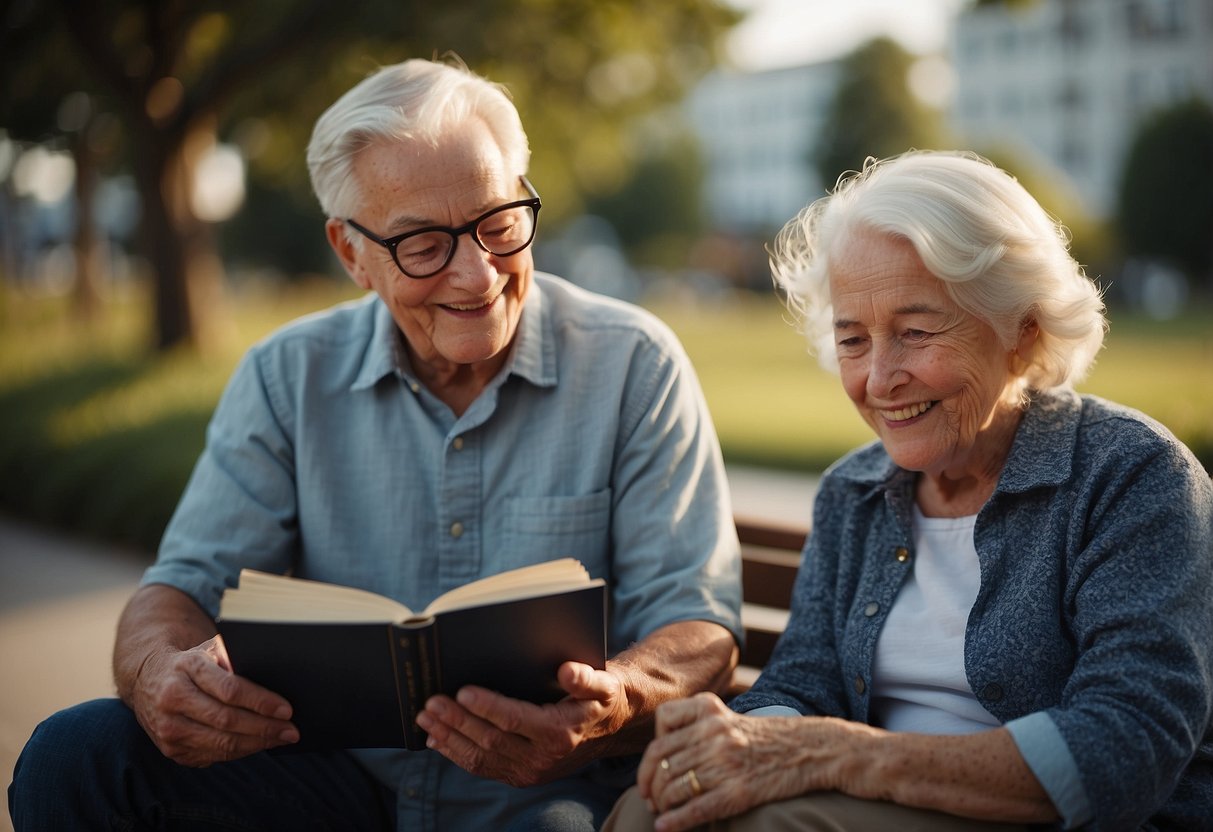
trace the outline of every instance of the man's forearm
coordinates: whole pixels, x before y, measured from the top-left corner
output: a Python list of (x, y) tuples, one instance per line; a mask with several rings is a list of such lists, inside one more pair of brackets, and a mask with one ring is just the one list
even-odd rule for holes
[(624, 678), (628, 703), (628, 718), (614, 733), (602, 740), (610, 745), (609, 755), (641, 751), (652, 736), (655, 710), (662, 702), (692, 695), (700, 691), (722, 692), (728, 685), (738, 658), (738, 648), (732, 635), (721, 625), (705, 621), (684, 621), (662, 627), (608, 662), (608, 669)]
[(124, 608), (118, 623), (113, 656), (113, 672), (118, 694), (128, 704), (140, 671), (149, 658), (158, 652), (166, 650), (185, 650), (198, 645), (215, 635), (216, 631), (213, 621), (189, 596), (170, 586), (152, 584), (138, 589)]

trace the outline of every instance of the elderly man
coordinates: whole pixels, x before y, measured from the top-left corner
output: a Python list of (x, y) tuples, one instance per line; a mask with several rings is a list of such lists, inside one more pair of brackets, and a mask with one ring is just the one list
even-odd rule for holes
[[(380, 70), (347, 92), (316, 123), (307, 158), (331, 246), (365, 298), (295, 322), (255, 346), (238, 367), (213, 417), (204, 451), (152, 566), (120, 619), (114, 661), (119, 700), (94, 701), (55, 715), (37, 729), (19, 762), (9, 797), (16, 828), (170, 827), (413, 829), (595, 829), (631, 780), (658, 703), (724, 684), (734, 663), (739, 629), (738, 549), (716, 437), (693, 370), (674, 336), (653, 316), (534, 271), (531, 248), (541, 199), (526, 177), (530, 151), (517, 112), (501, 89), (461, 67), (416, 59)], [(564, 699), (542, 706), (474, 687), (430, 699), (416, 721), (429, 734), (429, 749), (262, 753), (298, 741), (290, 701), (233, 673), (213, 623), (221, 594), (246, 567), (368, 588), (419, 609), (440, 592), (500, 571), (561, 556), (574, 556), (610, 585), (609, 658), (604, 671), (570, 661), (558, 669)]]

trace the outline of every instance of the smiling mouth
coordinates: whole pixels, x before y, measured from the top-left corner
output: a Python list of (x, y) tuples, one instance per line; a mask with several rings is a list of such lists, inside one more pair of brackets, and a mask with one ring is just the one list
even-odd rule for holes
[(474, 312), (489, 307), (495, 302), (497, 296), (488, 300), (470, 303), (451, 303), (441, 304), (444, 308), (460, 312)]
[(934, 406), (938, 402), (932, 401), (915, 403), (895, 410), (880, 410), (879, 412), (885, 420), (894, 421), (905, 421), (920, 415)]

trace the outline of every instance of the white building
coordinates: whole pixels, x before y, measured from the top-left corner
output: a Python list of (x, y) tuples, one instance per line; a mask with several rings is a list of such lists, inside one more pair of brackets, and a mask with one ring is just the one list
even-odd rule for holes
[[(1213, 0), (1040, 0), (1022, 7), (988, 6), (959, 13), (953, 23), (949, 56), (955, 70), (955, 91), (948, 119), (960, 145), (987, 151), (1008, 146), (1064, 174), (1094, 216), (1107, 217), (1114, 210), (1117, 187), (1129, 145), (1143, 119), (1157, 109), (1194, 95), (1213, 102)], [(707, 76), (687, 98), (687, 118), (701, 140), (706, 166), (705, 196), (709, 215), (718, 229), (767, 234), (825, 191), (810, 159), (837, 82), (839, 65), (831, 62), (757, 73), (718, 71)]]
[(705, 194), (707, 213), (714, 227), (742, 234), (753, 232), (765, 235), (783, 224), (810, 201), (825, 194), (810, 159), (836, 84), (837, 64), (825, 63), (757, 73), (717, 71), (706, 77), (690, 94), (686, 106), (687, 118), (700, 140), (705, 164)]
[(953, 129), (977, 146), (1009, 141), (1068, 175), (1094, 216), (1108, 216), (1114, 210), (1119, 179), (1129, 146), (1143, 119), (1158, 109), (1196, 95), (1213, 102), (1213, 0), (1042, 0), (1024, 7), (987, 6), (958, 14), (952, 31), (951, 56), (956, 75), (956, 93), (950, 119)]

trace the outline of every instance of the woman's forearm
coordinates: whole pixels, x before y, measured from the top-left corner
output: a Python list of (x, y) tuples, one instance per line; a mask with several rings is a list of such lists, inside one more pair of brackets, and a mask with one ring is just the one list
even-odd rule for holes
[(1009, 731), (1000, 728), (967, 735), (946, 736), (888, 732), (870, 729), (862, 741), (853, 745), (854, 765), (841, 767), (849, 779), (838, 789), (857, 797), (888, 800), (906, 806), (929, 809), (975, 819), (1030, 823), (1057, 821), (1059, 816), (1049, 796), (1028, 767)]

